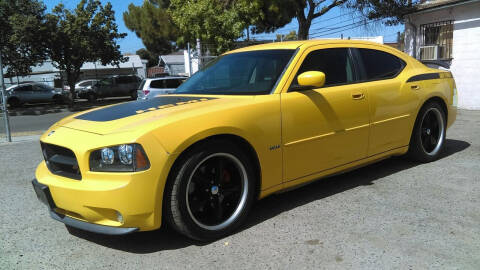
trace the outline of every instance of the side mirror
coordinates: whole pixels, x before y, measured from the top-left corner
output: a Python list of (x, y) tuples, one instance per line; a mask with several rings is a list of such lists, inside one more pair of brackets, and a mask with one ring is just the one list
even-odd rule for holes
[(297, 77), (298, 85), (301, 86), (312, 86), (318, 88), (322, 87), (325, 83), (325, 75), (323, 72), (317, 71), (308, 71), (301, 74)]

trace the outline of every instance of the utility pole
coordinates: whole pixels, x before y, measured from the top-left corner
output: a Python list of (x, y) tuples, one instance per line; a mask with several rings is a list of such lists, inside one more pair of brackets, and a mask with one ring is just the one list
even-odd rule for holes
[(189, 68), (189, 77), (193, 76), (192, 75), (192, 69), (193, 71), (192, 67), (191, 54), (190, 44), (188, 41), (187, 46), (187, 56)]
[(199, 38), (197, 38), (196, 40), (197, 46), (197, 50), (198, 60), (199, 70), (202, 66), (202, 57), (201, 42)]
[(9, 117), (7, 109), (7, 104), (5, 86), (4, 82), (3, 69), (2, 59), (1, 52), (0, 53), (0, 76), (1, 84), (2, 90), (1, 88), (2, 96), (2, 100), (4, 117), (6, 134), (8, 142), (12, 142), (11, 135), (9, 121)]

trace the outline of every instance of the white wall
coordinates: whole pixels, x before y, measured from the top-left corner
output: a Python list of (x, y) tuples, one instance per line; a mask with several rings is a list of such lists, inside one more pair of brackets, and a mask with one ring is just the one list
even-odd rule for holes
[[(454, 20), (454, 26), (451, 70), (454, 76), (459, 94), (458, 104), (459, 108), (480, 110), (480, 2), (476, 2), (443, 9), (441, 10), (408, 16), (410, 20), (417, 28), (417, 41), (416, 39), (417, 48), (416, 53), (418, 57), (418, 45), (420, 40), (419, 31), (419, 26), (422, 24), (448, 20)], [(405, 25), (405, 44), (406, 52), (413, 56), (413, 42), (412, 36), (413, 29), (407, 22)]]

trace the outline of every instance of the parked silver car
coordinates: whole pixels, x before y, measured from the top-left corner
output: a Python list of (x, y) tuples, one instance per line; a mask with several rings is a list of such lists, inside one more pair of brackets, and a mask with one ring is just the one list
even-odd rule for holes
[[(97, 79), (87, 79), (89, 80), (84, 80), (80, 81), (75, 84), (75, 92), (77, 98), (81, 92), (83, 96), (83, 92), (89, 91), (99, 80)], [(70, 91), (70, 87), (67, 85), (66, 85), (63, 87), (64, 91)]]
[(113, 97), (130, 96), (133, 98), (137, 98), (137, 89), (141, 81), (141, 78), (135, 75), (117, 75), (106, 78), (104, 78), (95, 83), (91, 88), (87, 87), (85, 91), (77, 93), (80, 98), (86, 98), (90, 100), (95, 100), (98, 98), (109, 97)]
[(143, 100), (152, 98), (160, 94), (169, 94), (175, 91), (177, 87), (181, 85), (187, 78), (185, 77), (162, 77), (160, 78), (154, 78), (144, 79), (140, 85), (137, 91), (137, 100)]
[(18, 85), (14, 85), (6, 89), (6, 94), (7, 104), (11, 107), (17, 107), (23, 104), (28, 103), (39, 103), (54, 102), (60, 104), (64, 102), (65, 98), (63, 94), (61, 89), (55, 89), (48, 85), (41, 83), (23, 83)]

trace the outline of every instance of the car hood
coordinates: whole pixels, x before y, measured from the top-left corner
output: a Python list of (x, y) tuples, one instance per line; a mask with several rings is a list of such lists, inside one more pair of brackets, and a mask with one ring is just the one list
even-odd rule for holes
[(200, 114), (213, 113), (235, 106), (240, 106), (251, 101), (255, 96), (230, 96), (210, 95), (206, 96), (196, 95), (162, 95), (154, 98), (142, 101), (133, 101), (99, 108), (80, 113), (66, 118), (55, 125), (88, 132), (102, 135), (121, 132), (134, 131), (138, 131), (140, 127), (148, 126), (150, 123), (152, 128), (158, 127), (170, 122)]

